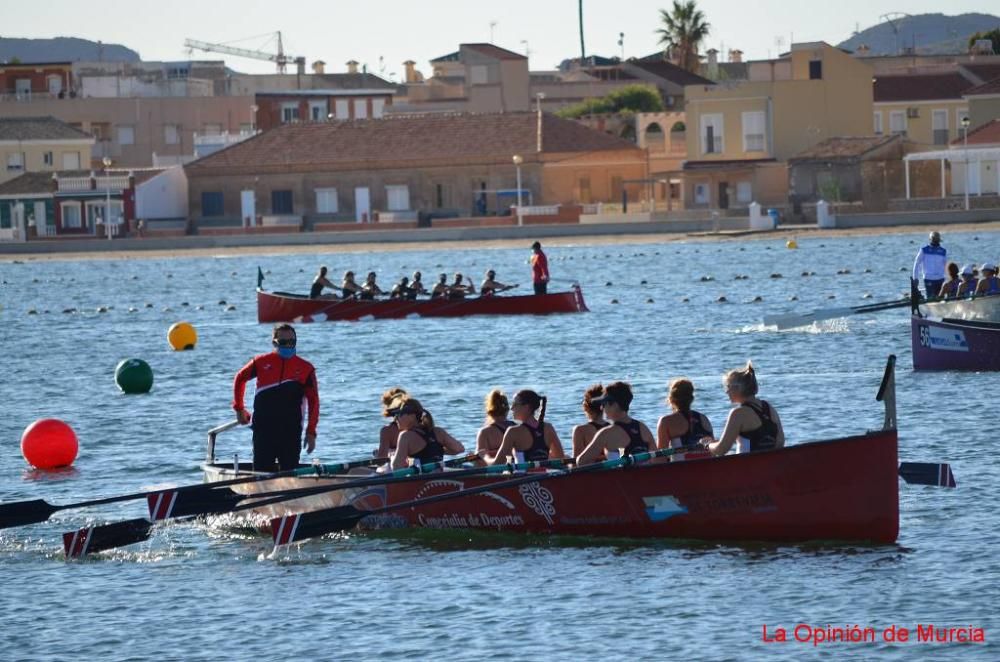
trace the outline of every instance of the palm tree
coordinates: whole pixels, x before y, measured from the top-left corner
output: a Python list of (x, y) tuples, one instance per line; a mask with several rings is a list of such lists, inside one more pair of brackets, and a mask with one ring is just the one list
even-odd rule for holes
[(660, 36), (659, 43), (664, 45), (665, 53), (680, 67), (693, 72), (697, 70), (699, 63), (699, 47), (709, 34), (710, 26), (701, 10), (697, 8), (695, 0), (673, 0), (672, 11), (660, 10), (663, 27), (655, 31)]

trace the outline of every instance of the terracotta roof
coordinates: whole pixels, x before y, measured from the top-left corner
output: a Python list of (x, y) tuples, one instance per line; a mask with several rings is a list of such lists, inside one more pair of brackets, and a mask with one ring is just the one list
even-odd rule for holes
[[(212, 154), (185, 166), (189, 174), (220, 169), (239, 171), (271, 166), (306, 168), (320, 166), (335, 167), (375, 168), (402, 162), (418, 164), (509, 163), (513, 155), (519, 154), (531, 161), (536, 153), (537, 115), (533, 112), (470, 114), (446, 113), (417, 116), (390, 116), (378, 119), (286, 124)], [(543, 114), (543, 153), (573, 153), (615, 150), (639, 150), (633, 142), (590, 129), (574, 121)]]
[(40, 140), (69, 140), (92, 139), (90, 135), (86, 133), (52, 117), (9, 117), (0, 119), (0, 141), (19, 140), (23, 141)]
[(660, 59), (662, 60), (639, 60), (629, 63), (629, 64), (656, 76), (681, 86), (690, 85), (714, 85), (713, 81), (686, 70), (674, 64)]
[(527, 60), (527, 57), (518, 53), (499, 47), (489, 43), (468, 43), (466, 44), (460, 44), (460, 48), (470, 49), (487, 56), (502, 60)]
[[(968, 132), (967, 139), (967, 144), (974, 145), (1000, 144), (1000, 119), (994, 119), (980, 126), (975, 129)], [(966, 140), (960, 137), (951, 142), (952, 145), (961, 145), (965, 144)]]
[(983, 84), (969, 89), (965, 91), (964, 96), (991, 95), (996, 94), (1000, 94), (1000, 76)]
[(865, 154), (894, 142), (899, 142), (902, 138), (896, 134), (887, 136), (865, 136), (833, 137), (825, 140), (791, 157), (788, 162), (797, 162), (814, 160), (833, 161), (843, 161), (863, 158)]
[[(99, 170), (80, 170), (64, 170), (53, 172), (28, 172), (21, 175), (0, 185), (0, 195), (15, 195), (48, 194), (55, 192), (52, 181), (54, 174), (61, 178), (80, 177), (89, 177), (92, 172), (99, 178), (104, 174)], [(137, 170), (119, 169), (112, 168), (109, 173), (113, 176), (121, 176), (131, 172), (137, 185), (163, 172), (165, 168), (149, 168)]]
[(741, 159), (719, 160), (685, 161), (682, 166), (683, 171), (698, 170), (717, 170), (748, 169), (760, 164), (771, 163), (776, 163), (776, 158), (762, 158), (760, 159)]
[(876, 76), (874, 84), (874, 102), (897, 102), (953, 99), (960, 100), (964, 92), (974, 85), (960, 73), (955, 73), (882, 76)]
[(961, 64), (961, 67), (969, 72), (979, 79), (985, 82), (990, 81), (996, 78), (1000, 77), (1000, 63), (987, 64), (975, 63)]
[(330, 83), (330, 87), (342, 89), (365, 89), (380, 88), (393, 89), (395, 84), (375, 74), (370, 73), (335, 73), (313, 74), (314, 78)]
[(431, 63), (437, 62), (452, 61), (459, 61), (460, 52), (456, 51), (430, 60)]

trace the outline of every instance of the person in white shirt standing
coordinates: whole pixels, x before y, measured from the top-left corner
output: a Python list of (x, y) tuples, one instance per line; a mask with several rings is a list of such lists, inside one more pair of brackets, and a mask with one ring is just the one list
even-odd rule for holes
[(912, 287), (916, 289), (919, 278), (922, 274), (927, 299), (937, 297), (944, 282), (947, 259), (946, 249), (941, 244), (941, 237), (938, 231), (934, 231), (929, 234), (930, 243), (922, 247), (917, 254), (914, 262), (911, 279)]

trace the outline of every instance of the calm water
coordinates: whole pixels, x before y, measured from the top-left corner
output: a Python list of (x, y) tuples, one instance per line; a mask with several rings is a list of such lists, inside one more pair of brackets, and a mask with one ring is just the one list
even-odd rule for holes
[[(390, 537), (356, 535), (312, 541), (267, 560), (270, 540), (203, 525), (177, 525), (157, 532), (149, 542), (75, 564), (62, 561), (60, 533), (91, 522), (142, 516), (144, 502), (58, 513), (46, 524), (0, 531), (0, 659), (122, 658), (193, 659), (305, 658), (344, 659), (385, 657), (484, 659), (676, 658), (743, 659), (763, 657), (997, 659), (996, 647), (918, 644), (762, 644), (760, 627), (934, 625), (986, 627), (988, 641), (997, 636), (1000, 588), (996, 444), (998, 374), (913, 374), (907, 312), (901, 309), (780, 334), (760, 327), (763, 314), (897, 299), (908, 287), (906, 274), (923, 235), (801, 240), (798, 251), (772, 240), (549, 248), (553, 277), (580, 280), (592, 314), (537, 318), (478, 318), (303, 325), (299, 329), (299, 351), (318, 367), (322, 408), (317, 455), (325, 461), (363, 458), (377, 442), (379, 392), (394, 384), (409, 388), (455, 436), (471, 446), (482, 419), (481, 398), (492, 387), (533, 387), (550, 395), (549, 417), (567, 444), (582, 389), (596, 380), (628, 379), (637, 393), (632, 412), (652, 426), (662, 413), (667, 380), (686, 374), (700, 387), (696, 404), (720, 429), (727, 410), (719, 375), (753, 358), (765, 396), (780, 409), (790, 442), (850, 434), (881, 426), (882, 408), (874, 399), (886, 355), (896, 352), (901, 458), (953, 462), (959, 490), (900, 485), (901, 535), (896, 546), (776, 546), (505, 538), (436, 533)], [(253, 354), (269, 350), (269, 327), (256, 323), (253, 289), (258, 264), (268, 272), (267, 288), (304, 291), (320, 262), (335, 272), (377, 270), (385, 282), (419, 267), (430, 281), (440, 270), (478, 275), (491, 266), (505, 282), (527, 281), (526, 250), (457, 250), (413, 252), (0, 263), (0, 336), (6, 364), (0, 388), (0, 502), (41, 497), (56, 503), (198, 481), (206, 429), (231, 418), (231, 375)], [(76, 428), (82, 448), (74, 471), (45, 476), (26, 471), (17, 440), (33, 419), (60, 417)], [(154, 368), (156, 383), (148, 396), (121, 396), (113, 381), (114, 366), (126, 357), (144, 358)], [(965, 262), (998, 258), (997, 233), (946, 235), (948, 252)], [(201, 339), (194, 352), (170, 352), (165, 331), (180, 319), (194, 323)], [(220, 436), (219, 455), (249, 455), (249, 432), (241, 430)]]

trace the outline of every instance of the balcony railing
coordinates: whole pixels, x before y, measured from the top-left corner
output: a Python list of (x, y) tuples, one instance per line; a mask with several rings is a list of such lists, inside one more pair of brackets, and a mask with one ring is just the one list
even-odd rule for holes
[[(116, 192), (123, 191), (129, 187), (129, 175), (115, 175), (105, 176), (101, 175), (92, 177), (64, 177), (57, 179), (59, 192), (79, 192), (92, 190), (105, 191), (109, 189)], [(92, 187), (92, 179), (94, 183)]]

